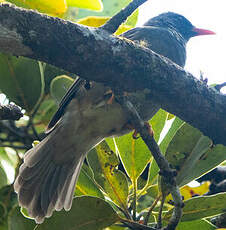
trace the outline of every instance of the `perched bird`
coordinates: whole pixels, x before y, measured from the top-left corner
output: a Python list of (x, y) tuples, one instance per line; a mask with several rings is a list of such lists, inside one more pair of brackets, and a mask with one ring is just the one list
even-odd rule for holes
[[(130, 131), (128, 118), (118, 103), (113, 100), (112, 103), (108, 103), (110, 95), (109, 88), (102, 84), (93, 82), (87, 83), (83, 80), (79, 78), (70, 88), (62, 100), (58, 110), (49, 124), (46, 137), (38, 144), (27, 152), (24, 157), (24, 162), (21, 166), (17, 177), (14, 184), (15, 190), (18, 194), (19, 205), (28, 209), (29, 215), (34, 218), (37, 223), (42, 223), (45, 217), (50, 217), (55, 209), (58, 211), (62, 209), (70, 210), (72, 202), (75, 185), (79, 175), (80, 170), (87, 152), (100, 142), (106, 137), (113, 136), (118, 136)], [(121, 35), (126, 38), (143, 44), (157, 53), (170, 59), (182, 67), (185, 65), (186, 57), (186, 44), (189, 39), (194, 36), (209, 34), (214, 34), (210, 31), (196, 28), (184, 17), (175, 13), (167, 12), (151, 19), (142, 26), (128, 31)], [(137, 96), (131, 96), (132, 101), (143, 119), (148, 120), (157, 112), (160, 106), (149, 101), (144, 98), (142, 103), (137, 103)]]

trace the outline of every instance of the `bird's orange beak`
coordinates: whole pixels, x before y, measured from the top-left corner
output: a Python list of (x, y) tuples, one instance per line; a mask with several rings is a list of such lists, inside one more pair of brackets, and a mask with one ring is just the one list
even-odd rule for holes
[(192, 29), (195, 34), (194, 36), (205, 35), (215, 35), (216, 33), (212, 31), (204, 29), (194, 27), (193, 29)]

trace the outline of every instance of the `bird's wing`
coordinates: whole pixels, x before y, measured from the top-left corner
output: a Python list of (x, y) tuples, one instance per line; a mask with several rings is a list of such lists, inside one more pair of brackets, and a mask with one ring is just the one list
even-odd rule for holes
[(47, 134), (52, 131), (54, 127), (59, 120), (64, 114), (65, 110), (67, 106), (68, 105), (79, 90), (80, 88), (86, 84), (86, 80), (79, 78), (74, 81), (74, 82), (63, 97), (59, 105), (59, 107), (58, 109), (52, 118), (48, 125), (46, 130), (46, 134)]

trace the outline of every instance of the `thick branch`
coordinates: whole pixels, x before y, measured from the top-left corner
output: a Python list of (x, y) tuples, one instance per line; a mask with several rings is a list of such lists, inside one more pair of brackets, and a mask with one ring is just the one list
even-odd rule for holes
[(102, 82), (112, 87), (117, 87), (127, 91), (141, 90), (146, 88), (150, 89), (149, 98), (162, 106), (162, 108), (174, 114), (199, 129), (216, 143), (221, 143), (226, 145), (226, 121), (225, 117), (226, 111), (226, 96), (219, 93), (211, 89), (188, 73), (167, 59), (162, 57), (147, 49), (125, 39), (115, 37), (101, 30), (96, 30), (55, 18), (45, 16), (33, 11), (29, 11), (4, 4), (0, 6), (0, 51), (16, 55), (24, 56), (43, 61), (61, 68), (78, 75), (82, 78)]

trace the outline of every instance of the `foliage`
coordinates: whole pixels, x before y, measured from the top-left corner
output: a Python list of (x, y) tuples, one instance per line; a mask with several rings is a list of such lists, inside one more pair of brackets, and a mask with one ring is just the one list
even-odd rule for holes
[[(127, 229), (120, 225), (119, 222), (133, 216), (133, 220), (142, 223), (147, 213), (147, 208), (157, 199), (161, 197), (159, 186), (160, 182), (158, 174), (159, 170), (148, 149), (141, 139), (133, 139), (131, 133), (127, 135), (113, 139), (109, 138), (101, 143), (87, 155), (87, 164), (83, 165), (76, 188), (72, 209), (68, 212), (55, 212), (53, 216), (40, 225), (37, 229), (72, 229), (71, 226), (76, 226), (75, 230), (90, 229)], [(15, 229), (33, 229), (36, 225), (26, 214), (26, 210), (20, 210), (12, 185), (9, 179), (13, 172), (9, 173), (8, 168), (16, 174), (24, 152), (32, 146), (32, 142), (42, 136), (46, 125), (55, 111), (60, 100), (73, 81), (72, 77), (76, 77), (47, 64), (21, 57), (16, 57), (0, 54), (0, 74), (1, 92), (5, 94), (9, 100), (14, 102), (25, 110), (29, 120), (25, 117), (16, 123), (4, 121), (0, 122), (0, 139), (1, 143), (0, 154), (0, 230)], [(178, 226), (177, 230), (196, 229), (217, 229), (206, 219), (212, 216), (217, 215), (225, 211), (226, 203), (226, 193), (222, 193), (211, 196), (203, 196), (193, 197), (192, 195), (202, 195), (208, 191), (208, 183), (193, 189), (186, 184), (201, 176), (225, 160), (226, 147), (219, 145), (213, 145), (210, 139), (202, 135), (201, 132), (161, 109), (150, 121), (155, 134), (155, 139), (159, 142), (161, 150), (174, 168), (178, 171), (177, 180), (181, 188), (181, 192), (185, 199), (185, 206), (182, 221)], [(9, 0), (13, 3), (26, 8), (32, 8), (44, 13), (68, 19), (90, 26), (99, 26), (106, 22), (110, 17), (128, 4), (129, 0), (82, 0), (63, 0), (51, 1), (35, 0), (31, 1), (17, 0)], [(119, 34), (135, 26), (138, 15), (138, 10), (125, 22), (115, 34)], [(169, 194), (164, 205), (163, 221), (166, 225), (172, 213), (173, 207), (169, 202), (171, 198)], [(159, 208), (158, 201), (151, 214), (148, 222), (150, 226), (154, 225)], [(84, 7), (89, 10), (79, 9)], [(100, 11), (94, 12), (90, 10)]]

